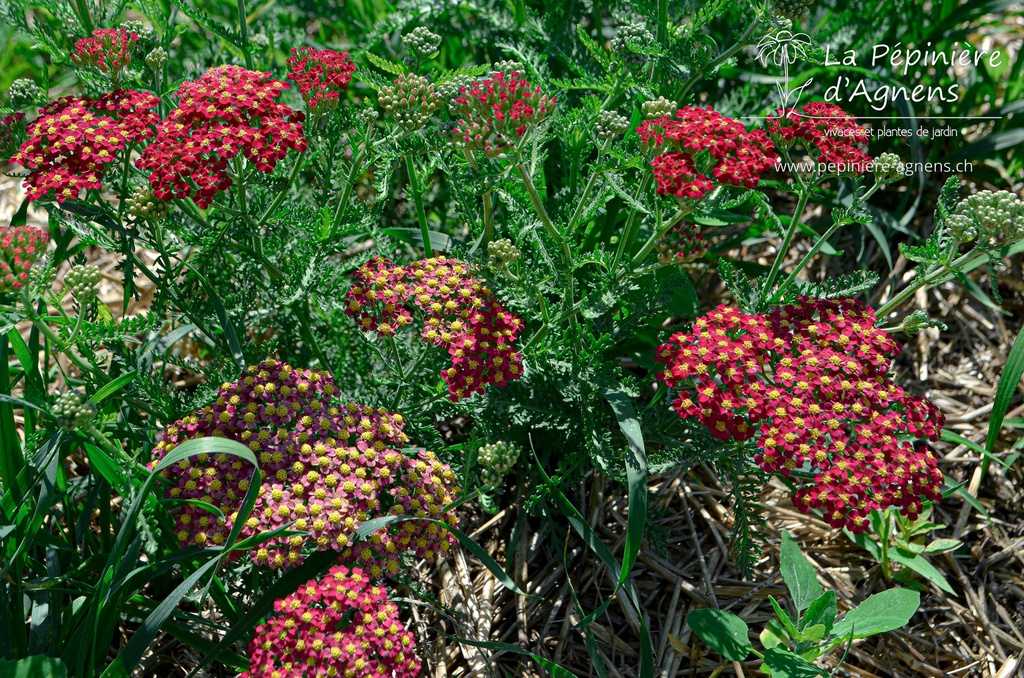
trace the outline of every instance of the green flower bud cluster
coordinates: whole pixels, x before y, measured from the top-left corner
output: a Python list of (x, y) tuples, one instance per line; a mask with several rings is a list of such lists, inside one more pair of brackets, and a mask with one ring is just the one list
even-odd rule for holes
[(500, 239), (488, 242), (488, 266), (494, 271), (499, 271), (513, 264), (519, 260), (521, 256), (521, 251), (515, 247), (511, 240), (507, 239)]
[(97, 405), (86, 399), (83, 393), (74, 391), (59, 395), (51, 410), (51, 414), (63, 430), (71, 431), (89, 425), (97, 414)]
[(41, 87), (31, 80), (26, 78), (20, 78), (13, 81), (8, 92), (11, 108), (16, 110), (36, 105), (40, 105), (45, 103), (47, 98), (46, 94)]
[(146, 64), (154, 71), (161, 69), (168, 59), (168, 55), (166, 51), (163, 47), (157, 47), (148, 53), (145, 59)]
[(506, 474), (514, 467), (519, 455), (519, 449), (509, 443), (499, 441), (481, 447), (478, 452), (478, 462), (480, 466), (480, 475), (481, 485), (485, 487), (498, 487)]
[(631, 66), (642, 66), (648, 61), (649, 57), (641, 51), (654, 44), (656, 38), (643, 24), (630, 24), (620, 28), (615, 36), (609, 43), (612, 51), (617, 54), (624, 63)]
[(408, 74), (397, 77), (394, 86), (386, 86), (381, 89), (379, 95), (379, 102), (386, 112), (395, 117), (399, 125), (406, 131), (413, 131), (422, 128), (433, 114), (440, 108), (441, 100), (434, 87), (425, 77), (413, 74)]
[(977, 193), (960, 202), (947, 220), (947, 225), (952, 236), (959, 244), (977, 240), (978, 245), (984, 248), (1009, 246), (1024, 239), (1024, 202), (1017, 196), (1007, 191), (985, 191)]
[(169, 209), (169, 203), (156, 199), (150, 186), (147, 184), (136, 187), (131, 195), (127, 200), (127, 210), (129, 215), (136, 219), (148, 219), (155, 222), (159, 222), (167, 216)]
[(640, 106), (645, 119), (652, 119), (674, 115), (678, 107), (676, 102), (659, 96), (658, 98), (645, 102)]
[(599, 115), (596, 122), (595, 127), (598, 137), (604, 139), (610, 139), (624, 134), (629, 128), (629, 119), (619, 114), (618, 111), (613, 110), (611, 111), (602, 111)]
[(83, 303), (96, 297), (98, 293), (98, 286), (102, 276), (98, 267), (91, 265), (74, 265), (67, 273), (64, 278), (65, 290), (70, 292), (79, 303)]
[(268, 48), (270, 44), (269, 36), (265, 33), (256, 33), (250, 36), (250, 43), (257, 48), (264, 49)]
[(904, 177), (904, 165), (897, 154), (889, 152), (885, 152), (875, 158), (872, 164), (875, 180), (880, 184), (888, 184), (898, 181)]
[(119, 28), (123, 29), (129, 33), (134, 33), (139, 36), (139, 42), (152, 43), (156, 41), (157, 37), (155, 30), (151, 27), (147, 27), (142, 21), (126, 21), (120, 24)]
[(774, 0), (774, 7), (777, 14), (791, 20), (796, 23), (800, 23), (806, 18), (811, 0)]
[(438, 53), (440, 44), (442, 39), (440, 35), (434, 33), (425, 27), (420, 26), (416, 28), (401, 39), (413, 54), (420, 58), (430, 58)]
[(371, 108), (364, 108), (359, 114), (361, 120), (365, 123), (369, 125), (377, 121), (379, 117), (379, 113), (375, 109)]
[(461, 89), (470, 85), (473, 81), (472, 77), (465, 75), (459, 75), (449, 81), (437, 85), (437, 92), (442, 101), (446, 102), (450, 113), (455, 114), (458, 110), (458, 106), (453, 100), (461, 95)]
[(521, 74), (525, 72), (525, 65), (519, 61), (511, 60), (504, 60), (493, 63), (491, 72), (495, 73), (499, 72), (508, 73), (517, 72)]

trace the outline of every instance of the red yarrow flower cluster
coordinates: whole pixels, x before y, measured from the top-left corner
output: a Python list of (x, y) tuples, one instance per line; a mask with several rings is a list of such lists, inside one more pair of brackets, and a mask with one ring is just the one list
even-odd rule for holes
[(77, 198), (84, 189), (101, 189), (104, 170), (127, 145), (152, 138), (159, 119), (154, 110), (159, 105), (159, 98), (153, 94), (131, 90), (116, 90), (94, 99), (70, 96), (56, 100), (40, 110), (40, 116), (27, 127), (28, 137), (11, 159), (12, 163), (23, 165), (31, 170), (24, 184), (29, 200), (38, 200), (52, 193), (59, 202)]
[(318, 113), (336, 107), (341, 93), (346, 89), (356, 68), (349, 54), (328, 49), (317, 50), (307, 46), (291, 49), (292, 56), (286, 59), (290, 71), (287, 77), (295, 83), (310, 111)]
[(696, 224), (683, 221), (672, 229), (658, 242), (657, 247), (660, 262), (668, 264), (675, 263), (680, 264), (690, 262), (703, 257), (708, 250), (709, 245), (706, 239), (702, 236), (700, 226)]
[(923, 501), (941, 499), (942, 474), (932, 453), (917, 441), (938, 438), (945, 418), (928, 400), (909, 394), (891, 382), (888, 367), (900, 348), (886, 332), (875, 328), (875, 312), (852, 299), (828, 300), (805, 298), (767, 314), (746, 314), (724, 305), (696, 320), (691, 333), (678, 333), (659, 348), (655, 358), (666, 366), (658, 376), (667, 385), (680, 390), (673, 406), (681, 417), (699, 420), (714, 437), (723, 440), (754, 440), (758, 450), (754, 461), (765, 471), (788, 475), (808, 465), (815, 481), (796, 490), (793, 503), (801, 510), (821, 509), (827, 523), (859, 533), (868, 528), (868, 513), (893, 506), (912, 519), (923, 511)]
[[(338, 551), (345, 561), (362, 564), (374, 577), (397, 574), (402, 556), (414, 556), (434, 563), (448, 552), (453, 541), (447, 530), (426, 520), (399, 521), (372, 534), (365, 542), (354, 542), (354, 532), (365, 520), (390, 515), (405, 515), (457, 524), (456, 515), (443, 509), (455, 500), (459, 490), (454, 472), (428, 451), (409, 458), (399, 450), (408, 442), (402, 415), (351, 403), (340, 407), (331, 402), (337, 390), (328, 373), (295, 369), (284, 363), (269, 361), (249, 368), (241, 380), (223, 385), (215, 402), (167, 427), (153, 453), (157, 462), (187, 440), (211, 436), (243, 442), (257, 456), (263, 480), (254, 511), (241, 528), (241, 539), (288, 525), (305, 534), (275, 539), (255, 547), (250, 555), (257, 564), (284, 568), (300, 563), (307, 549)], [(160, 472), (168, 484), (166, 496), (179, 500), (196, 500), (215, 506), (225, 515), (223, 519), (194, 503), (183, 503), (177, 516), (176, 533), (182, 545), (224, 544), (236, 519), (238, 508), (254, 474), (252, 466), (237, 456), (199, 454)]]
[(470, 150), (482, 150), (489, 158), (493, 158), (514, 147), (530, 128), (545, 118), (554, 108), (558, 99), (543, 94), (539, 85), (534, 87), (517, 71), (496, 73), (488, 78), (476, 81), (460, 88), (460, 95), (454, 99), (460, 118), (453, 129), (452, 137), (455, 142)]
[(211, 69), (196, 80), (184, 82), (178, 89), (179, 104), (160, 125), (154, 142), (147, 147), (137, 166), (151, 172), (149, 179), (156, 197), (164, 201), (192, 197), (201, 208), (208, 207), (216, 194), (230, 187), (232, 182), (227, 170), (229, 162), (240, 153), (263, 172), (269, 173), (290, 150), (304, 151), (308, 145), (302, 133), (304, 116), (276, 100), (288, 85), (263, 73), (228, 65)]
[(356, 319), (363, 330), (374, 331), (380, 336), (390, 336), (413, 322), (412, 311), (417, 310), (423, 314), (422, 338), (427, 344), (445, 348), (451, 359), (451, 366), (441, 370), (441, 376), (447, 384), (452, 402), (476, 393), (482, 393), (487, 385), (505, 386), (510, 381), (519, 379), (522, 371), (521, 355), (515, 350), (515, 342), (523, 324), (521, 318), (506, 310), (481, 280), (472, 276), (470, 267), (463, 262), (442, 256), (420, 260), (407, 266), (399, 266), (379, 256), (357, 270), (354, 283), (348, 292), (346, 313)]
[(658, 193), (697, 200), (712, 189), (712, 179), (722, 184), (755, 188), (762, 174), (778, 160), (773, 144), (762, 130), (748, 131), (741, 123), (709, 108), (687, 106), (676, 111), (675, 117), (665, 116), (648, 120), (636, 128), (643, 145), (659, 154), (652, 162)]
[(799, 141), (816, 160), (819, 166), (826, 168), (826, 174), (844, 175), (849, 174), (861, 174), (871, 171), (872, 157), (859, 146), (868, 144), (869, 136), (867, 130), (858, 124), (855, 118), (835, 105), (822, 102), (812, 102), (802, 107), (799, 113), (794, 109), (779, 109), (776, 117), (768, 117), (767, 122), (769, 133), (779, 146), (790, 147)]
[(0, 292), (8, 292), (22, 288), (27, 283), (30, 268), (44, 254), (48, 238), (47, 232), (31, 226), (14, 226), (12, 227), (0, 227)]
[(8, 157), (15, 152), (24, 136), (25, 123), (24, 122), (24, 114), (20, 112), (16, 112), (11, 114), (0, 116), (0, 157)]
[(139, 40), (139, 35), (121, 28), (100, 28), (92, 31), (91, 37), (83, 38), (77, 41), (71, 54), (72, 62), (80, 66), (90, 66), (107, 75), (116, 82), (122, 69), (130, 64), (132, 51)]
[(394, 678), (414, 678), (420, 674), (421, 664), (415, 653), (415, 638), (400, 620), (397, 606), (391, 601), (385, 587), (375, 583), (359, 568), (350, 569), (340, 565), (332, 568), (322, 579), (310, 579), (293, 594), (275, 601), (273, 614), (256, 628), (249, 650), (250, 669), (239, 678), (305, 678), (313, 676), (335, 676), (339, 678), (359, 678), (375, 676)]

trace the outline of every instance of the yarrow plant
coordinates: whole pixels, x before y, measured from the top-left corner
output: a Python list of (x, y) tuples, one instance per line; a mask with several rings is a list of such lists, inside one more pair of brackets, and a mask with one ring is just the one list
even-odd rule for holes
[(699, 259), (707, 253), (710, 244), (703, 236), (699, 225), (684, 221), (671, 229), (657, 244), (659, 260), (663, 263), (669, 264), (674, 263), (683, 264)]
[(308, 676), (329, 676), (341, 678), (358, 678), (373, 676), (388, 676), (394, 678), (414, 678), (420, 674), (421, 664), (416, 654), (415, 638), (400, 619), (397, 606), (389, 598), (387, 589), (381, 584), (373, 582), (363, 569), (336, 565), (322, 578), (309, 580), (294, 593), (276, 601), (273, 614), (257, 627), (249, 649), (249, 670), (241, 674), (241, 678), (298, 678)]
[(42, 257), (46, 250), (48, 235), (45, 231), (32, 226), (12, 226), (8, 227), (0, 227), (0, 293), (18, 290), (24, 287), (28, 281), (30, 267)]
[[(651, 163), (658, 193), (683, 198), (699, 199), (712, 190), (712, 178), (719, 183), (755, 189), (761, 177), (778, 159), (771, 142), (762, 130), (747, 131), (743, 124), (709, 108), (687, 106), (677, 110), (674, 117), (664, 116), (645, 121), (636, 130), (644, 146), (657, 154)], [(704, 161), (698, 154), (705, 151), (710, 155), (710, 161)]]
[(312, 114), (320, 114), (327, 110), (337, 107), (341, 93), (345, 91), (351, 81), (356, 68), (348, 53), (326, 49), (317, 50), (307, 46), (291, 49), (291, 56), (286, 59), (289, 70), (288, 79), (294, 82)]
[(94, 98), (65, 96), (41, 109), (38, 116), (27, 128), (28, 137), (10, 161), (28, 168), (30, 172), (25, 181), (28, 198), (33, 201), (52, 196), (59, 202), (77, 198), (87, 189), (99, 190), (102, 186), (104, 173), (108, 166), (117, 160), (119, 154), (131, 145), (152, 138), (159, 120), (155, 111), (160, 99), (151, 93), (129, 90), (117, 90)]
[(355, 280), (347, 295), (346, 313), (357, 320), (361, 328), (387, 338), (413, 322), (412, 309), (418, 310), (423, 316), (422, 338), (429, 345), (446, 348), (452, 364), (441, 372), (453, 402), (477, 393), (482, 393), (487, 385), (503, 386), (521, 376), (522, 360), (514, 345), (522, 326), (522, 320), (504, 308), (480, 279), (473, 276), (468, 264), (441, 256), (418, 261), (406, 266), (398, 266), (383, 258), (376, 258), (358, 269)]
[(542, 94), (540, 86), (533, 86), (517, 71), (496, 73), (487, 79), (479, 80), (461, 88), (460, 95), (454, 99), (459, 119), (453, 131), (453, 140), (468, 150), (482, 150), (488, 158), (494, 158), (514, 148), (532, 127), (546, 118), (557, 103), (557, 98)]
[(120, 79), (123, 69), (131, 63), (131, 55), (140, 38), (137, 33), (121, 28), (101, 28), (93, 31), (91, 37), (83, 38), (76, 42), (70, 59), (77, 65), (90, 67), (109, 77), (115, 86)]
[[(254, 512), (241, 529), (242, 538), (288, 525), (308, 535), (276, 539), (256, 547), (250, 555), (257, 564), (283, 568), (301, 563), (307, 548), (338, 551), (344, 559), (362, 564), (372, 576), (395, 575), (405, 554), (433, 562), (449, 550), (452, 538), (441, 526), (421, 520), (409, 521), (375, 532), (365, 543), (355, 544), (354, 532), (365, 520), (388, 515), (412, 516), (455, 524), (456, 515), (444, 512), (459, 491), (453, 472), (427, 451), (408, 458), (400, 449), (407, 443), (403, 416), (352, 403), (342, 406), (331, 403), (337, 391), (332, 378), (324, 372), (297, 369), (273, 360), (249, 368), (240, 381), (223, 385), (216, 402), (168, 426), (154, 452), (156, 463), (186, 440), (212, 436), (240, 441), (256, 454), (264, 480)], [(174, 531), (182, 545), (224, 544), (235, 521), (239, 502), (249, 488), (252, 466), (234, 456), (201, 454), (160, 473), (168, 483), (167, 497), (186, 502), (198, 500), (204, 504), (183, 503)], [(202, 506), (211, 504), (224, 514), (222, 519)]]
[(234, 66), (221, 66), (208, 71), (196, 80), (182, 83), (178, 90), (179, 105), (161, 122), (154, 140), (145, 150), (136, 166), (150, 172), (149, 181), (157, 198), (164, 200), (191, 198), (202, 208), (209, 206), (215, 196), (233, 185), (228, 163), (237, 157), (245, 157), (261, 172), (269, 173), (289, 151), (304, 151), (307, 146), (302, 123), (304, 115), (277, 101), (287, 84), (261, 73)]
[(871, 169), (871, 156), (860, 147), (868, 142), (868, 131), (857, 123), (855, 118), (835, 105), (822, 102), (812, 102), (802, 107), (798, 113), (795, 109), (777, 110), (777, 117), (769, 116), (767, 120), (767, 128), (771, 137), (779, 147), (788, 149), (800, 143), (815, 159), (819, 167), (830, 168), (825, 174), (852, 175), (865, 173)]
[(794, 492), (794, 504), (804, 513), (821, 508), (826, 523), (860, 533), (869, 528), (869, 512), (894, 506), (911, 519), (922, 513), (924, 501), (940, 500), (942, 477), (933, 454), (917, 440), (938, 438), (944, 416), (928, 401), (910, 394), (891, 382), (888, 368), (899, 347), (885, 331), (876, 328), (873, 310), (851, 299), (819, 300), (806, 298), (766, 314), (747, 314), (723, 305), (696, 320), (692, 333), (677, 333), (657, 351), (656, 360), (665, 366), (658, 378), (679, 392), (672, 406), (681, 417), (699, 420), (715, 438), (742, 442), (753, 439), (757, 449), (754, 460), (764, 471), (794, 478), (806, 464), (814, 479)]

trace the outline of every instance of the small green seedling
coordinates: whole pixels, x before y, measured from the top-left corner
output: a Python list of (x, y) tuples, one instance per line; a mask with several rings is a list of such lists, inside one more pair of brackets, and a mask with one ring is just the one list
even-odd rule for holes
[(830, 675), (828, 671), (815, 665), (815, 661), (844, 643), (897, 629), (907, 624), (920, 605), (920, 596), (917, 591), (901, 588), (892, 589), (870, 596), (837, 622), (837, 596), (833, 590), (826, 591), (818, 581), (814, 567), (788, 533), (783, 533), (780, 560), (781, 573), (789, 593), (792, 615), (774, 597), (768, 596), (778, 618), (767, 622), (759, 637), (764, 652), (754, 649), (747, 624), (735, 614), (726, 610), (700, 609), (692, 611), (686, 616), (689, 626), (699, 638), (729, 661), (744, 661), (752, 654), (763, 661), (761, 671), (779, 678), (810, 678)]

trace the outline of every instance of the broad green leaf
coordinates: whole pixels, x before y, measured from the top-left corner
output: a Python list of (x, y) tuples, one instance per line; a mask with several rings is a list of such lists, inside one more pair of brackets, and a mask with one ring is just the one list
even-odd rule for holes
[(827, 671), (814, 665), (803, 658), (791, 652), (775, 648), (767, 649), (764, 656), (765, 663), (771, 670), (771, 674), (777, 678), (813, 678), (829, 675)]
[(954, 550), (960, 547), (962, 543), (961, 541), (954, 539), (939, 539), (929, 543), (925, 548), (924, 551), (929, 554), (936, 554)]
[(806, 610), (814, 600), (822, 595), (823, 588), (818, 581), (814, 567), (804, 555), (795, 541), (788, 532), (783, 531), (780, 558), (780, 567), (782, 576), (790, 593), (794, 605), (799, 612)]
[(928, 559), (923, 556), (907, 556), (901, 553), (897, 549), (890, 552), (890, 559), (916, 572), (930, 581), (944, 591), (951, 594), (956, 595), (955, 591), (946, 578)]
[(60, 660), (49, 656), (37, 655), (14, 661), (0, 660), (0, 676), (7, 678), (67, 678), (67, 666)]
[(838, 622), (832, 630), (831, 636), (835, 638), (844, 638), (853, 631), (853, 638), (862, 638), (891, 631), (905, 626), (920, 606), (920, 594), (916, 591), (904, 588), (895, 588), (870, 596), (856, 608), (847, 613), (843, 620)]
[(748, 638), (748, 625), (734, 613), (706, 608), (691, 611), (686, 618), (687, 622), (693, 631), (710, 647), (721, 654), (729, 661), (744, 661), (752, 651), (753, 647)]
[(805, 627), (818, 624), (824, 625), (826, 634), (831, 633), (837, 613), (837, 597), (834, 591), (828, 590), (812, 602), (803, 618), (802, 623)]
[(789, 637), (781, 623), (776, 620), (772, 619), (767, 621), (765, 627), (762, 631), (759, 637), (761, 643), (767, 649), (779, 646), (788, 647)]
[(816, 624), (807, 627), (802, 631), (800, 641), (803, 642), (818, 642), (826, 635), (826, 629), (824, 624)]
[(799, 631), (794, 622), (787, 612), (780, 606), (778, 602), (773, 596), (769, 595), (769, 600), (779, 620), (784, 626), (791, 637), (799, 637)]

